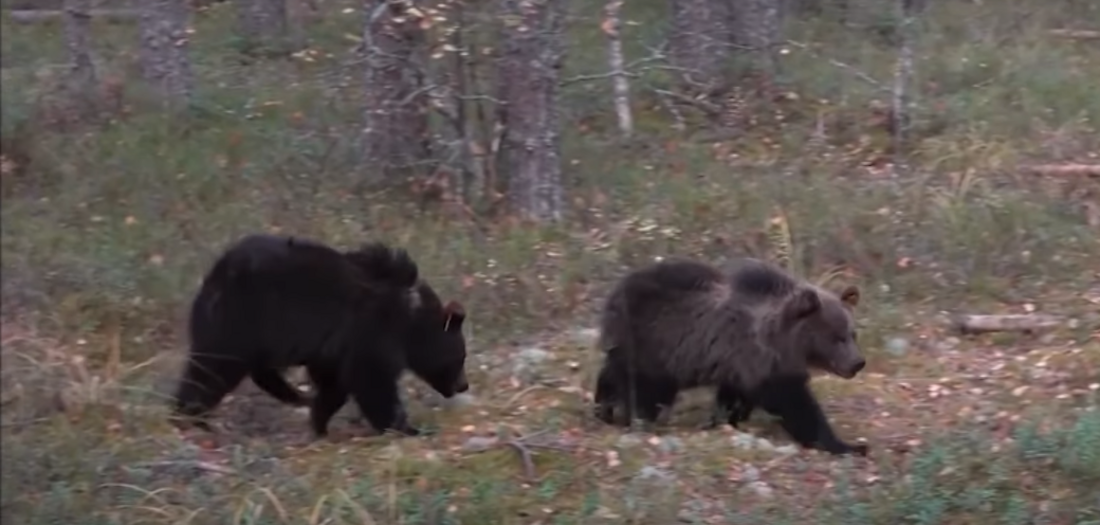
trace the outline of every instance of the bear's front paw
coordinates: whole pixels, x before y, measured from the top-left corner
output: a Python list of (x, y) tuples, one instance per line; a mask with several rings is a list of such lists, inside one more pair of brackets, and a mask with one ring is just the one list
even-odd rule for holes
[(412, 426), (406, 423), (404, 424), (398, 425), (390, 429), (392, 432), (408, 437), (413, 437), (421, 435), (421, 431), (415, 427)]

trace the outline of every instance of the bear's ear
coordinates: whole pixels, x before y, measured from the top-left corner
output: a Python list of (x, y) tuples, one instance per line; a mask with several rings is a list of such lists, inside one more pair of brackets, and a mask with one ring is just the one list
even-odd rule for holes
[(466, 315), (463, 307), (459, 302), (452, 300), (445, 305), (443, 309), (444, 317), (444, 331), (449, 332), (456, 332), (460, 331)]
[(853, 309), (858, 305), (860, 298), (860, 291), (856, 285), (849, 285), (840, 292), (839, 296), (842, 302), (851, 309)]
[(798, 291), (788, 299), (784, 307), (784, 312), (788, 320), (798, 320), (813, 314), (819, 310), (821, 306), (821, 300), (816, 290), (810, 288), (806, 288)]

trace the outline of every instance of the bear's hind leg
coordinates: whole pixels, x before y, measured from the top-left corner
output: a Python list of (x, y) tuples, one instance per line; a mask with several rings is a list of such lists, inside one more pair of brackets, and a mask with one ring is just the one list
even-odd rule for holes
[(308, 402), (301, 392), (288, 383), (280, 370), (272, 367), (258, 366), (251, 369), (250, 377), (255, 385), (276, 399), (283, 403), (295, 406), (306, 406)]
[(835, 434), (820, 405), (817, 401), (804, 378), (792, 378), (767, 381), (753, 396), (755, 402), (767, 411), (779, 416), (783, 427), (795, 441), (807, 448), (814, 448), (837, 455), (854, 453), (863, 456), (867, 455), (868, 447), (862, 444), (852, 445), (843, 441)]
[(213, 430), (205, 420), (205, 416), (217, 406), (227, 394), (235, 389), (247, 374), (246, 362), (234, 357), (228, 357), (218, 352), (209, 353), (192, 350), (189, 360), (176, 392), (175, 398), (173, 419), (188, 419), (197, 427), (207, 431)]
[(310, 407), (310, 415), (311, 427), (316, 438), (328, 436), (328, 425), (331, 419), (343, 406), (347, 400), (348, 394), (340, 380), (339, 372), (327, 367), (312, 364), (306, 367), (315, 390)]
[(748, 420), (755, 407), (748, 397), (742, 393), (741, 389), (725, 384), (720, 384), (716, 390), (715, 403), (715, 411), (710, 425), (715, 428), (721, 424), (721, 418), (724, 414), (727, 423), (736, 428), (742, 423)]

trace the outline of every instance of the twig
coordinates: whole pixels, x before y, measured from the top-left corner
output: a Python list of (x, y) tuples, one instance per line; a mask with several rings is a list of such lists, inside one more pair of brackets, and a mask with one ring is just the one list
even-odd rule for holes
[(12, 421), (0, 425), (0, 429), (4, 429), (6, 430), (36, 425), (48, 421), (50, 417), (40, 417), (38, 418), (34, 418), (23, 420)]
[(482, 452), (503, 446), (511, 448), (516, 451), (521, 463), (525, 479), (529, 481), (536, 481), (537, 473), (534, 466), (532, 449), (543, 449), (570, 452), (570, 448), (561, 444), (532, 442), (529, 440), (549, 432), (544, 430), (504, 441), (493, 438), (484, 446), (474, 452)]
[(565, 86), (576, 83), (588, 81), (603, 80), (609, 79), (621, 75), (629, 77), (637, 77), (638, 74), (630, 71), (648, 63), (664, 60), (664, 55), (655, 55), (635, 60), (623, 66), (621, 71), (612, 71), (594, 74), (579, 75), (565, 79), (559, 82), (559, 86)]
[(1034, 174), (1048, 176), (1100, 176), (1100, 164), (1084, 164), (1069, 163), (1065, 164), (1058, 164), (1036, 165), (1027, 167), (1026, 170)]
[(502, 409), (505, 410), (509, 409), (513, 403), (514, 403), (522, 397), (531, 392), (541, 389), (546, 388), (541, 385), (533, 385), (513, 395), (507, 402), (502, 405)]
[(1100, 31), (1092, 30), (1053, 29), (1048, 32), (1052, 36), (1063, 38), (1083, 40), (1100, 40)]
[(827, 57), (823, 57), (819, 54), (813, 51), (811, 47), (805, 44), (791, 40), (787, 40), (788, 44), (811, 53), (816, 57), (823, 58), (832, 65), (850, 72), (855, 76), (882, 91), (887, 92), (892, 92), (891, 88), (873, 77), (849, 64)]
[(529, 481), (535, 480), (536, 474), (530, 451), (520, 440), (510, 440), (504, 444), (511, 447), (517, 452), (523, 467), (525, 478)]
[(137, 468), (144, 468), (149, 469), (156, 468), (189, 467), (204, 471), (222, 474), (237, 474), (236, 470), (231, 468), (204, 461), (181, 460), (177, 461), (166, 460), (164, 461), (155, 461), (135, 463), (126, 468), (130, 469)]

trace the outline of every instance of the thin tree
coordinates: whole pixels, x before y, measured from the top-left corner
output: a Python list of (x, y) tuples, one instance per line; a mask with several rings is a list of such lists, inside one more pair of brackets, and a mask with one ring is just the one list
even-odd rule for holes
[(671, 0), (671, 34), (669, 40), (670, 59), (675, 67), (681, 72), (680, 77), (687, 84), (686, 89), (694, 94), (713, 91), (725, 85), (724, 70), (730, 56), (731, 18), (731, 0)]
[(283, 50), (288, 43), (288, 25), (286, 0), (235, 0), (237, 12), (237, 30), (240, 37), (243, 41), (243, 50), (247, 53), (258, 51), (276, 52)]
[(521, 218), (541, 222), (559, 221), (563, 218), (564, 197), (560, 152), (559, 73), (564, 53), (563, 35), (565, 0), (499, 0), (502, 50), (498, 68), (498, 97), (502, 102), (498, 115), (504, 130), (501, 146), (498, 171), (508, 177), (508, 201), (513, 211)]
[(425, 33), (420, 26), (421, 12), (410, 7), (409, 3), (390, 0), (368, 0), (361, 51), (365, 58), (364, 74), (365, 86), (363, 148), (365, 165), (377, 175), (386, 178), (409, 171), (430, 158), (430, 141), (428, 115), (429, 99), (424, 77), (425, 49)]
[(748, 52), (751, 65), (756, 69), (769, 75), (775, 72), (776, 65), (775, 47), (780, 38), (781, 10), (781, 2), (774, 0), (739, 0), (731, 3), (731, 42), (739, 49)]
[(140, 60), (145, 80), (168, 108), (181, 108), (190, 102), (193, 86), (193, 79), (188, 52), (189, 46), (188, 23), (190, 9), (186, 0), (144, 0), (141, 9), (140, 22), (141, 44)]
[(621, 35), (621, 17), (620, 13), (624, 0), (610, 0), (605, 6), (605, 21), (600, 25), (608, 40), (608, 56), (609, 64), (613, 77), (613, 99), (620, 133), (625, 138), (629, 138), (633, 133), (633, 118), (630, 100), (630, 86), (628, 77), (624, 69), (624, 56)]
[(67, 86), (71, 99), (81, 114), (90, 115), (94, 113), (98, 105), (96, 93), (98, 84), (97, 75), (90, 51), (91, 46), (90, 23), (90, 0), (65, 0), (65, 10), (64, 37), (70, 64)]

